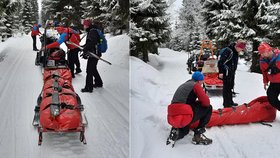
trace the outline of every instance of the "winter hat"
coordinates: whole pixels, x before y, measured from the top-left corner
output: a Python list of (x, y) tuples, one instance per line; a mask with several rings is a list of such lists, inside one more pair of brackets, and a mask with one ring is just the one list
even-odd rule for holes
[(193, 73), (192, 78), (193, 79), (196, 81), (200, 81), (204, 80), (204, 75), (199, 71), (197, 71)]
[(264, 42), (263, 42), (259, 45), (258, 50), (258, 52), (261, 54), (272, 51), (273, 49), (271, 46)]
[(246, 47), (246, 41), (242, 40), (239, 40), (237, 41), (235, 46), (242, 49), (243, 51)]
[(86, 26), (91, 26), (92, 25), (92, 21), (90, 19), (86, 19), (83, 21), (83, 25)]
[(39, 24), (38, 23), (38, 27), (41, 27), (43, 25)]

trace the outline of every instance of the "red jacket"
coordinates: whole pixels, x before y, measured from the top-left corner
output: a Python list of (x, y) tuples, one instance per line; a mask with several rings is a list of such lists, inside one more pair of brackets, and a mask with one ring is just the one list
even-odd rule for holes
[[(79, 45), (80, 41), (80, 34), (72, 29), (70, 28), (66, 28), (65, 31), (69, 36), (67, 39), (70, 37), (69, 41), (75, 43), (77, 45)], [(71, 44), (66, 44), (69, 49), (73, 49), (77, 48), (77, 47)]]
[[(263, 78), (263, 83), (265, 84), (269, 82), (274, 83), (280, 83), (280, 72), (274, 73), (271, 73), (272, 69), (276, 70), (277, 72), (278, 70), (280, 71), (280, 50), (274, 50), (274, 53), (271, 59), (262, 58), (261, 56), (260, 61), (260, 68), (262, 72)], [(274, 63), (275, 61), (275, 65)]]
[(198, 82), (194, 85), (193, 90), (197, 97), (199, 102), (202, 104), (200, 105), (206, 107), (210, 106), (210, 100), (209, 98), (199, 83)]
[(36, 36), (40, 34), (42, 33), (39, 31), (39, 27), (36, 23), (32, 28), (31, 36)]
[[(69, 41), (75, 43), (77, 45), (79, 45), (80, 41), (80, 36), (78, 32), (73, 30), (74, 29), (69, 28), (65, 28), (63, 32), (60, 36), (58, 40), (57, 41), (50, 44), (45, 47), (50, 48), (55, 48), (60, 47), (58, 46), (64, 42)], [(66, 44), (66, 46), (70, 49), (74, 49), (78, 47), (71, 44)]]
[(201, 86), (200, 83), (193, 80), (189, 80), (178, 87), (175, 93), (171, 102), (172, 104), (175, 103), (182, 103), (184, 104), (195, 105), (197, 101), (199, 102), (201, 106), (207, 107), (210, 106), (210, 100), (209, 98)]

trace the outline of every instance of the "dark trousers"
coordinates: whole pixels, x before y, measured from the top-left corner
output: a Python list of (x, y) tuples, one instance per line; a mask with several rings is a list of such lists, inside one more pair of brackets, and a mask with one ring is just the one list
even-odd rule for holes
[(36, 50), (37, 49), (36, 42), (36, 36), (31, 36), (33, 40), (33, 50)]
[(74, 73), (75, 66), (76, 64), (76, 69), (80, 69), (80, 64), (79, 60), (78, 53), (80, 49), (78, 48), (74, 48), (76, 49), (70, 49), (70, 51), (68, 53), (68, 61), (69, 67), (71, 71), (72, 76)]
[(233, 105), (234, 101), (233, 103), (232, 89), (234, 86), (234, 77), (233, 79), (234, 75), (233, 77), (227, 77), (224, 79), (223, 80), (223, 106), (226, 107), (231, 107), (229, 106)]
[(93, 84), (93, 76), (94, 78), (94, 84), (98, 86), (102, 86), (103, 84), (102, 80), (98, 72), (97, 67), (98, 59), (94, 58), (95, 57), (92, 57), (88, 58), (88, 59), (86, 71), (87, 75), (86, 76), (86, 83), (85, 88), (87, 88), (92, 90), (94, 85)]
[(267, 96), (270, 104), (274, 107), (279, 111), (280, 111), (280, 102), (278, 98), (278, 97), (280, 93), (280, 83), (270, 83), (270, 84), (267, 90)]
[(204, 107), (196, 103), (196, 104), (191, 106), (193, 110), (193, 114), (194, 116), (190, 124), (185, 127), (179, 129), (179, 138), (181, 138), (185, 136), (185, 135), (189, 133), (189, 128), (191, 124), (199, 120), (199, 123), (196, 129), (194, 130), (205, 128), (206, 126), (210, 120), (212, 113), (212, 106)]

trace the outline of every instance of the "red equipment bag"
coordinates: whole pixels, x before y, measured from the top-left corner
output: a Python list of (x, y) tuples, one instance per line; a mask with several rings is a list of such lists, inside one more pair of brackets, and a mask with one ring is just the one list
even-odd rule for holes
[(223, 81), (219, 79), (218, 80), (218, 75), (220, 74), (216, 73), (211, 73), (209, 74), (205, 74), (205, 76), (204, 80), (205, 84), (210, 85), (221, 85), (222, 86), (223, 85)]
[(55, 75), (60, 76), (58, 77), (65, 79), (63, 80), (67, 80), (71, 82), (72, 81), (72, 77), (70, 69), (60, 68), (61, 69), (57, 68), (59, 69), (44, 69), (44, 71), (43, 78), (45, 83), (46, 81), (47, 80), (51, 78)]
[(173, 103), (175, 104), (170, 104), (168, 107), (168, 114), (167, 119), (169, 124), (174, 127), (177, 128), (181, 128), (187, 126), (192, 120), (193, 116), (193, 112), (191, 106), (187, 104), (179, 103)]
[(47, 97), (43, 99), (40, 105), (40, 123), (42, 128), (45, 129), (52, 131), (57, 131), (62, 132), (73, 131), (78, 130), (81, 126), (81, 114), (79, 109), (78, 108), (77, 98), (75, 94), (73, 93), (71, 94), (59, 93), (59, 103), (65, 106), (60, 108), (60, 112), (58, 116), (54, 117), (51, 115), (50, 106), (52, 103), (52, 96)]
[[(208, 124), (207, 127), (226, 125), (243, 124), (245, 124), (255, 122), (271, 122), (275, 120), (276, 116), (276, 109), (272, 106), (270, 104), (266, 96), (262, 96), (253, 100), (248, 104), (244, 104), (234, 107), (225, 108), (212, 111), (212, 115)], [(194, 128), (198, 126), (199, 121), (196, 121), (196, 122), (192, 124), (190, 128)]]

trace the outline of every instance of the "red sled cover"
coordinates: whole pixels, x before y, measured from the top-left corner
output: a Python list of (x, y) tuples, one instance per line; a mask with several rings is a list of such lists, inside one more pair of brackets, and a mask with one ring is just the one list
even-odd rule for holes
[(176, 128), (180, 128), (184, 127), (189, 124), (192, 120), (193, 116), (193, 112), (191, 106), (187, 104), (177, 103), (173, 103), (175, 104), (170, 104), (168, 107), (168, 115), (167, 117), (168, 123), (172, 126)]
[(223, 85), (223, 81), (219, 79), (218, 78), (218, 73), (208, 73), (210, 74), (205, 74), (205, 76), (204, 80), (205, 84), (210, 85)]
[[(237, 106), (233, 108), (232, 107), (228, 108), (225, 108), (217, 110), (213, 110), (211, 118), (207, 126), (208, 127), (226, 125), (242, 124), (246, 124), (256, 122), (271, 122), (275, 120), (276, 116), (276, 109), (272, 106), (270, 104), (266, 96), (262, 96), (252, 100), (249, 104), (245, 104)], [(196, 122), (192, 124), (190, 128), (194, 128), (198, 126), (199, 121), (196, 121)]]
[(58, 81), (56, 82), (58, 82), (58, 86), (61, 87), (71, 89), (73, 92), (74, 90), (74, 89), (71, 83), (71, 81), (62, 79), (62, 78), (55, 79), (51, 78), (51, 79), (46, 80), (43, 87), (43, 91), (47, 90), (45, 89), (53, 88), (54, 86), (54, 82)]
[(43, 78), (45, 83), (47, 81), (45, 80), (51, 79), (54, 74), (60, 76), (58, 77), (65, 79), (63, 80), (67, 80), (71, 82), (72, 82), (72, 77), (70, 69), (66, 68), (59, 68), (57, 69), (44, 69), (44, 71)]
[(80, 111), (77, 107), (78, 105), (77, 100), (75, 95), (60, 93), (59, 96), (59, 100), (60, 104), (69, 105), (73, 107), (73, 109), (67, 108), (61, 108), (60, 110), (60, 114), (54, 118), (51, 114), (50, 110), (50, 106), (52, 103), (52, 98), (51, 96), (44, 98), (43, 99), (40, 105), (40, 123), (42, 128), (45, 129), (52, 131), (65, 132), (73, 130), (73, 131), (78, 129), (81, 125), (81, 116)]

